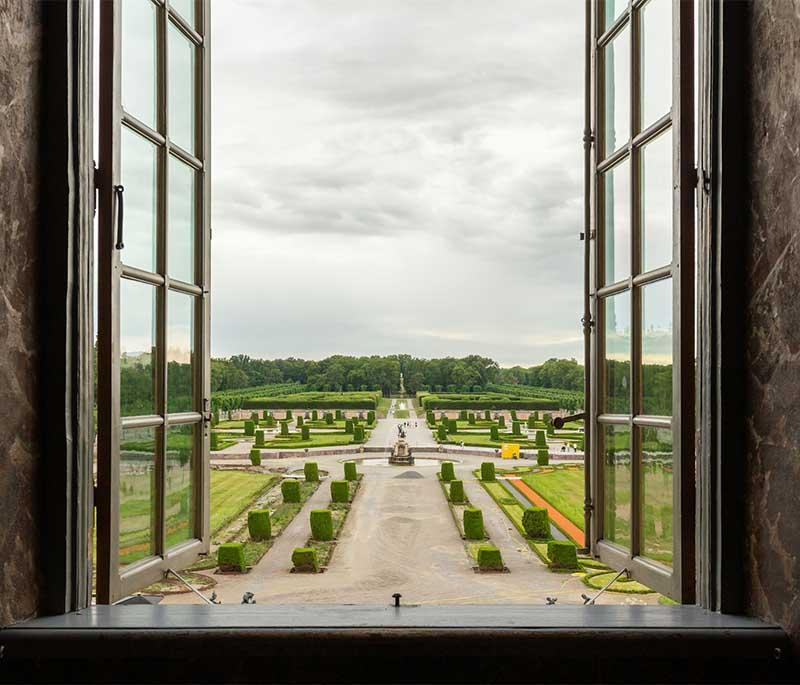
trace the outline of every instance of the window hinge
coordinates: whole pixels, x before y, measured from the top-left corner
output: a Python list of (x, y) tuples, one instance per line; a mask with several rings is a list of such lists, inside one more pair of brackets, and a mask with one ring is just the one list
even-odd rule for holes
[(591, 331), (595, 324), (594, 320), (590, 317), (584, 316), (580, 319), (582, 326), (585, 333), (591, 332)]
[(203, 398), (203, 421), (207, 424), (211, 422), (212, 418), (212, 414), (210, 406), (210, 402), (209, 398)]
[(590, 128), (586, 128), (583, 133), (583, 137), (582, 139), (585, 149), (591, 147), (595, 140), (592, 130)]
[(98, 490), (97, 486), (93, 486), (92, 491), (92, 507), (96, 509), (97, 508), (98, 494)]
[(93, 190), (92, 194), (93, 208), (93, 217), (96, 217), (97, 212), (98, 198), (100, 182), (99, 172), (96, 161), (93, 161)]
[(696, 183), (696, 187), (700, 188), (706, 195), (710, 195), (712, 188), (712, 180), (710, 175), (706, 171), (699, 168), (695, 168)]

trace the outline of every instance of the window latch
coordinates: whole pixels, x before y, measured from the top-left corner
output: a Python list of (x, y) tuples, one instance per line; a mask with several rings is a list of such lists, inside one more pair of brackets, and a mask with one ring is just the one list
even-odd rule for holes
[(207, 424), (211, 422), (212, 418), (212, 414), (210, 406), (210, 400), (207, 398), (203, 398), (203, 421)]
[(115, 246), (116, 251), (124, 249), (123, 232), (124, 219), (123, 215), (124, 211), (124, 202), (123, 198), (124, 188), (122, 185), (115, 185), (113, 188), (117, 202), (117, 238)]

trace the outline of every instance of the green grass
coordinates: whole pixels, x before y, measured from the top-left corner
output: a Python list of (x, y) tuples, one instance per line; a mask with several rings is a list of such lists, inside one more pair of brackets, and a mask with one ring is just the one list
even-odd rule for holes
[[(267, 441), (265, 449), (301, 449), (317, 447), (342, 446), (360, 443), (354, 443), (353, 434), (333, 433), (324, 433), (310, 434), (309, 440), (302, 440), (301, 434), (297, 433), (293, 433), (288, 438), (277, 436)], [(368, 438), (368, 434), (366, 434), (364, 439)]]
[(215, 428), (224, 430), (225, 429), (244, 429), (244, 419), (240, 420), (220, 420)]
[(379, 399), (376, 409), (377, 416), (380, 418), (386, 418), (391, 404), (391, 399), (383, 397)]
[(500, 440), (492, 440), (490, 433), (478, 434), (471, 432), (458, 432), (454, 434), (448, 434), (448, 438), (446, 442), (449, 444), (459, 444), (463, 442), (465, 446), (476, 446), (498, 448), (504, 443), (513, 443), (518, 444), (524, 448), (531, 448), (535, 446), (535, 441), (524, 439), (524, 436), (513, 436), (510, 432), (506, 433), (500, 433)]
[(238, 471), (228, 471), (212, 470), (210, 488), (210, 528), (212, 536), (217, 533), (249, 508), (251, 504), (275, 483), (280, 479), (277, 475)]
[(393, 413), (394, 418), (401, 419), (406, 419), (410, 417), (410, 413), (409, 410), (405, 409), (406, 410), (395, 410), (394, 415)]

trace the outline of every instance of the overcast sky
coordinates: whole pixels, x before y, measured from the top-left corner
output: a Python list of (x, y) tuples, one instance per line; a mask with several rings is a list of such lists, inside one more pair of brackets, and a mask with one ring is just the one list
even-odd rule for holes
[(552, 356), (580, 357), (582, 297), (582, 171), (583, 3), (578, 0), (213, 0), (213, 82), (213, 355), (321, 358), (333, 354), (486, 355), (505, 365), (539, 363)]

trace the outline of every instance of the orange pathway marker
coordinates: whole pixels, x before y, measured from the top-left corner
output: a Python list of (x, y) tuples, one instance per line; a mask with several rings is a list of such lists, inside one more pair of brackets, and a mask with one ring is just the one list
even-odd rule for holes
[(547, 509), (549, 517), (556, 525), (560, 529), (580, 547), (585, 546), (584, 533), (571, 521), (526, 484), (522, 479), (506, 479), (529, 500), (533, 504), (538, 507), (543, 507)]

